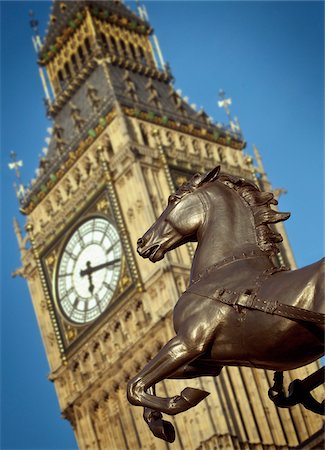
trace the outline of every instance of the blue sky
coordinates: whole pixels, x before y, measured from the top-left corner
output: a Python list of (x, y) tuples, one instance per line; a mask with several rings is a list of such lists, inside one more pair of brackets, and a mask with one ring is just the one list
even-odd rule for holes
[[(156, 31), (165, 59), (169, 62), (176, 80), (175, 86), (194, 103), (205, 108), (216, 121), (226, 122), (225, 113), (217, 107), (217, 93), (222, 87), (233, 100), (232, 112), (239, 118), (247, 144), (247, 153), (255, 143), (262, 155), (265, 168), (274, 188), (286, 188), (289, 192), (280, 199), (280, 210), (293, 212), (286, 226), (299, 268), (322, 258), (324, 251), (323, 235), (324, 191), (323, 187), (324, 113), (324, 2), (244, 2), (154, 2), (146, 3), (151, 22)], [(43, 95), (28, 23), (28, 10), (33, 9), (40, 21), (40, 30), (44, 31), (49, 13), (50, 1), (32, 2), (1, 1), (1, 92), (2, 222), (2, 294), (1, 298), (2, 342), (1, 374), (2, 378), (2, 449), (71, 449), (76, 447), (68, 422), (61, 419), (53, 385), (47, 379), (48, 367), (36, 320), (25, 281), (19, 278), (12, 279), (10, 273), (21, 265), (12, 226), (12, 216), (20, 217), (12, 185), (14, 177), (7, 167), (10, 151), (14, 150), (24, 162), (22, 176), (25, 184), (33, 178), (49, 124), (46, 118), (42, 100)]]

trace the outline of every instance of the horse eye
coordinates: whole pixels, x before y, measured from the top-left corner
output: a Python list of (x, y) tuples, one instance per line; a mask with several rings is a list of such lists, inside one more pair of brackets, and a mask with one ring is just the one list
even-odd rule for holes
[(168, 198), (168, 203), (170, 204), (175, 202), (176, 201), (176, 197), (174, 195), (170, 195)]

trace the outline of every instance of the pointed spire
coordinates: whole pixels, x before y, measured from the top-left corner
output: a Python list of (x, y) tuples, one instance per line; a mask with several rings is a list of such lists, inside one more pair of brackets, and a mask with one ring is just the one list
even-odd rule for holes
[(13, 219), (13, 221), (14, 231), (16, 235), (18, 243), (19, 248), (21, 252), (25, 249), (24, 242), (21, 229), (17, 220), (15, 216)]
[(43, 88), (45, 95), (46, 102), (49, 103), (51, 102), (51, 98), (50, 96), (49, 89), (48, 89), (45, 77), (43, 70), (40, 66), (39, 68), (39, 72)]
[[(38, 54), (42, 47), (42, 43), (40, 38), (38, 26), (39, 22), (36, 18), (33, 10), (29, 10), (30, 22), (30, 26), (33, 31), (34, 35), (32, 36), (32, 40), (35, 52)], [(51, 97), (47, 82), (46, 77), (42, 68), (40, 66), (39, 68), (39, 73), (41, 80), (42, 85), (45, 95), (45, 101), (48, 105), (51, 101)]]
[[(13, 225), (15, 234), (17, 239), (18, 245), (20, 252), (21, 259), (22, 261), (25, 255), (26, 255), (27, 249), (27, 243), (29, 240), (29, 236), (27, 235), (23, 237), (21, 228), (15, 216), (13, 219)], [(26, 277), (26, 272), (24, 266), (17, 268), (14, 272), (10, 273), (13, 278), (18, 277), (16, 276)]]
[[(156, 56), (158, 56), (159, 61), (161, 68), (162, 69), (166, 69), (166, 66), (162, 53), (157, 36), (153, 33), (152, 36), (153, 45), (151, 45), (153, 52), (152, 51), (157, 67), (158, 67)], [(137, 9), (139, 14), (140, 18), (147, 22), (149, 22), (149, 18), (145, 5), (141, 5), (139, 1), (140, 0), (136, 0)]]
[(255, 145), (254, 143), (253, 145), (253, 150), (254, 154), (257, 164), (258, 171), (262, 174), (265, 174), (264, 167), (261, 156), (259, 151)]

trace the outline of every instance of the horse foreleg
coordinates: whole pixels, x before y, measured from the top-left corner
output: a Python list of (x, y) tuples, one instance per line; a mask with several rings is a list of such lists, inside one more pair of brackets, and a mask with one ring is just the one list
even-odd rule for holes
[[(175, 441), (175, 430), (173, 426), (170, 422), (163, 420), (161, 412), (152, 409), (145, 406), (144, 410), (143, 417), (145, 421), (148, 425), (152, 433), (157, 437), (171, 443)], [(147, 391), (150, 394), (155, 396), (156, 394), (155, 386), (150, 387)]]
[(155, 397), (147, 392), (148, 388), (169, 377), (177, 371), (180, 367), (184, 366), (199, 357), (203, 352), (208, 343), (195, 345), (195, 342), (192, 341), (190, 346), (181, 336), (176, 336), (163, 347), (160, 351), (144, 368), (139, 374), (128, 383), (127, 395), (130, 402), (135, 405), (140, 405), (172, 415), (182, 412), (194, 406), (204, 399), (209, 393), (202, 390), (191, 388), (187, 388), (183, 390), (180, 396), (168, 398)]
[[(218, 377), (222, 369), (222, 366), (218, 366), (213, 360), (198, 358), (190, 364), (181, 367), (168, 378), (173, 379), (189, 379), (206, 376)], [(169, 422), (164, 420), (161, 412), (154, 410), (145, 406), (143, 415), (144, 419), (152, 433), (157, 437), (171, 443), (175, 441), (175, 431), (173, 425)], [(156, 396), (156, 390), (154, 385), (146, 390), (150, 394)]]
[(170, 379), (190, 379), (200, 377), (208, 376), (215, 377), (219, 376), (223, 366), (217, 365), (215, 361), (208, 359), (204, 359), (200, 357), (191, 363), (179, 368), (176, 372), (169, 376)]

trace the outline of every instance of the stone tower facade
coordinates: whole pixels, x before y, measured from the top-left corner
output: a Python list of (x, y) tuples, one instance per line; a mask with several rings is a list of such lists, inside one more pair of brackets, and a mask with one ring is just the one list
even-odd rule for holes
[[(240, 133), (213, 124), (203, 110), (196, 112), (175, 92), (169, 67), (157, 65), (151, 40), (152, 30), (149, 24), (118, 1), (55, 1), (53, 7), (49, 30), (39, 53), (39, 62), (46, 70), (54, 97), (47, 102), (47, 112), (53, 121), (53, 133), (47, 156), (41, 160), (38, 177), (27, 192), (21, 210), (26, 216), (26, 238), (19, 237), (24, 276), (27, 280), (51, 370), (50, 380), (54, 382), (62, 413), (72, 424), (80, 450), (169, 449), (167, 444), (153, 437), (143, 420), (141, 408), (130, 407), (126, 399), (126, 383), (173, 335), (171, 316), (173, 306), (188, 284), (193, 245), (189, 244), (170, 253), (157, 265), (140, 259), (135, 252), (135, 241), (155, 220), (163, 209), (168, 196), (195, 172), (203, 172), (221, 163), (223, 171), (251, 179), (267, 190), (271, 188), (264, 174), (243, 151), (245, 144)], [(321, 418), (297, 406), (290, 410), (276, 409), (266, 396), (274, 374), (261, 370), (233, 367), (224, 369), (219, 377), (191, 380), (191, 386), (203, 388), (213, 394), (197, 407), (172, 419), (177, 435), (174, 449), (291, 449), (321, 428)], [(282, 225), (277, 225), (284, 238), (279, 262), (294, 266), (294, 260)], [(181, 381), (165, 381), (159, 386), (158, 395), (177, 394), (184, 385)], [(317, 364), (289, 373), (289, 378), (303, 377), (314, 371)], [(108, 263), (95, 267), (94, 255), (108, 258)]]

